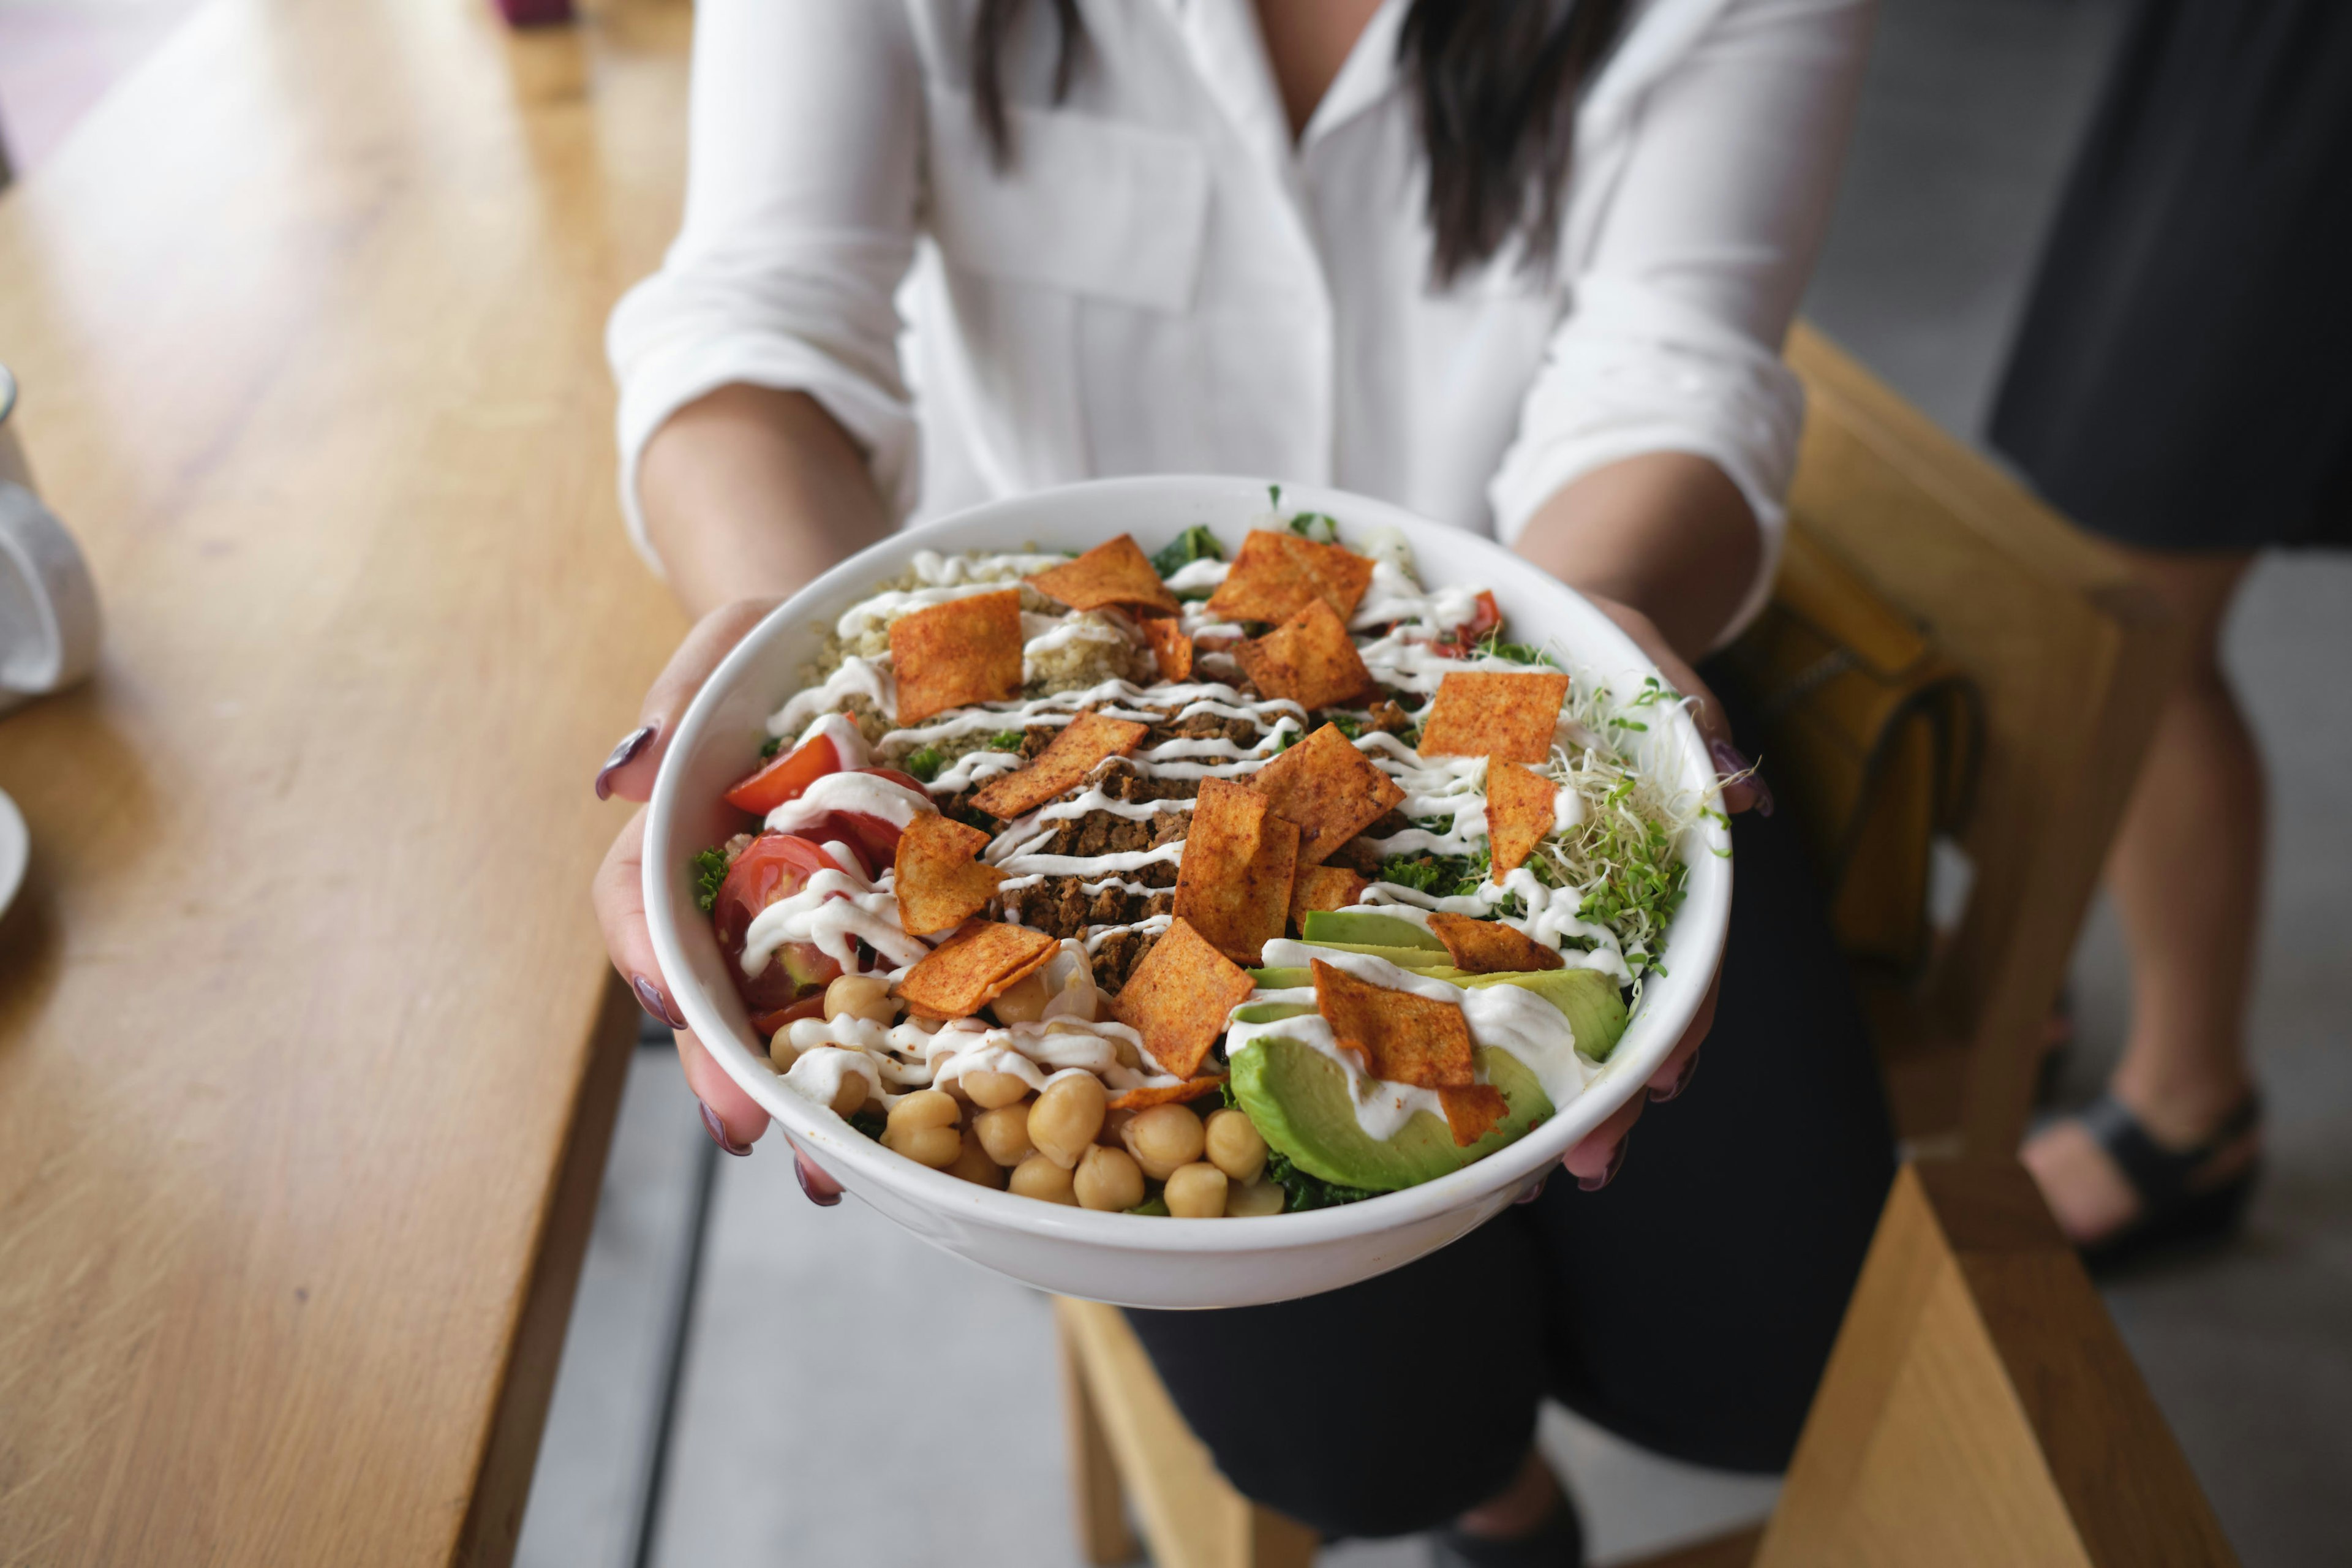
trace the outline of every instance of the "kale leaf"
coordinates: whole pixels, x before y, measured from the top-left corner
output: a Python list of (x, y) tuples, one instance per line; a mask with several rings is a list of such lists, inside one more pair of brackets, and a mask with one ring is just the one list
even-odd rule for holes
[(1295, 534), (1315, 542), (1331, 544), (1339, 543), (1338, 526), (1335, 520), (1326, 514), (1312, 512), (1302, 512), (1292, 516), (1287, 525)]
[(992, 737), (988, 742), (990, 749), (1008, 752), (1020, 750), (1024, 741), (1024, 731), (1018, 730), (1011, 730), (999, 732)]
[(785, 737), (774, 736), (764, 742), (761, 748), (760, 754), (763, 761), (772, 760), (782, 752), (786, 743)]
[(931, 783), (944, 767), (949, 760), (935, 747), (926, 745), (906, 758), (907, 771), (924, 784)]
[(1205, 525), (1195, 525), (1189, 528), (1151, 558), (1151, 564), (1158, 574), (1164, 579), (1172, 575), (1186, 564), (1203, 558), (1223, 561), (1224, 557), (1221, 543)]
[(697, 906), (705, 914), (711, 912), (730, 866), (729, 858), (721, 848), (707, 848), (698, 853), (693, 858)]
[(1277, 1151), (1269, 1150), (1265, 1178), (1284, 1189), (1286, 1195), (1285, 1212), (1301, 1212), (1360, 1201), (1379, 1194), (1373, 1191), (1331, 1184), (1298, 1169), (1286, 1155)]

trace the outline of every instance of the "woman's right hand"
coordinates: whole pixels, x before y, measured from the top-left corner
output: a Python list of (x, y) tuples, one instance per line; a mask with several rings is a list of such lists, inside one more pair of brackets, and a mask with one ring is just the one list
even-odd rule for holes
[[(635, 812), (617, 837), (594, 878), (593, 898), (611, 960), (646, 1011), (672, 1027), (688, 1084), (700, 1102), (705, 1123), (713, 1139), (730, 1154), (746, 1154), (769, 1123), (767, 1113), (717, 1064), (686, 1023), (656, 957), (645, 912), (642, 868), (646, 812)], [(719, 662), (780, 600), (759, 598), (733, 601), (712, 611), (694, 626), (646, 695), (636, 728), (622, 740), (595, 776), (597, 796), (646, 802), (677, 722)], [(840, 1189), (796, 1149), (801, 1183), (814, 1202), (836, 1203)]]

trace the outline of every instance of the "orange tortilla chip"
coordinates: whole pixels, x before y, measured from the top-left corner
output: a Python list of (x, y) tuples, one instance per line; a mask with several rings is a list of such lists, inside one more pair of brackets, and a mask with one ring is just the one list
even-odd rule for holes
[(1311, 710), (1343, 702), (1365, 693), (1372, 680), (1339, 614), (1317, 598), (1263, 637), (1239, 644), (1234, 651), (1248, 679), (1266, 696), (1295, 700)]
[(894, 884), (902, 929), (911, 935), (925, 935), (951, 929), (984, 908), (1004, 874), (994, 868), (976, 863), (975, 857), (989, 841), (988, 834), (934, 812), (916, 815), (902, 833), (896, 849)]
[(1148, 951), (1110, 1004), (1114, 1017), (1139, 1032), (1145, 1051), (1166, 1073), (1190, 1079), (1224, 1029), (1228, 1016), (1255, 989), (1251, 977), (1212, 945), (1187, 920), (1179, 916)]
[(1141, 629), (1153, 654), (1160, 679), (1171, 682), (1181, 682), (1190, 679), (1194, 657), (1193, 643), (1183, 633), (1180, 623), (1174, 616), (1147, 616), (1141, 620)]
[(1123, 534), (1061, 565), (1024, 580), (1045, 595), (1076, 610), (1086, 611), (1114, 605), (1155, 609), (1170, 616), (1178, 612), (1179, 604), (1130, 535)]
[(910, 613), (889, 625), (888, 638), (898, 689), (897, 724), (907, 727), (950, 708), (1019, 698), (1023, 683), (1023, 638), (1017, 589), (953, 599)]
[(1446, 673), (1423, 721), (1418, 752), (1423, 755), (1486, 755), (1520, 763), (1541, 763), (1549, 757), (1556, 722), (1570, 685), (1565, 673), (1529, 671)]
[(1522, 865), (1539, 841), (1553, 829), (1557, 787), (1551, 781), (1515, 763), (1493, 757), (1488, 762), (1486, 787), (1492, 879), (1497, 882)]
[(1250, 779), (1250, 787), (1267, 797), (1275, 813), (1298, 825), (1301, 834), (1298, 859), (1302, 867), (1317, 866), (1346, 842), (1405, 798), (1405, 792), (1357, 748), (1337, 727), (1327, 723), (1271, 761)]
[(1289, 915), (1291, 931), (1303, 931), (1304, 917), (1309, 912), (1343, 910), (1353, 906), (1369, 884), (1369, 878), (1344, 868), (1332, 866), (1300, 867), (1296, 875)]
[(1042, 931), (1005, 923), (983, 923), (950, 940), (919, 961), (894, 989), (914, 1016), (936, 1021), (971, 1016), (1003, 991), (1045, 965), (1059, 947), (1057, 940)]
[(1229, 573), (1207, 603), (1207, 612), (1224, 620), (1285, 622), (1313, 599), (1322, 598), (1344, 622), (1353, 614), (1369, 585), (1374, 566), (1370, 559), (1335, 544), (1318, 544), (1286, 531), (1257, 530), (1247, 534)]
[(1162, 1104), (1186, 1102), (1216, 1091), (1226, 1080), (1225, 1075), (1219, 1074), (1190, 1080), (1181, 1084), (1140, 1088), (1126, 1091), (1110, 1098), (1106, 1108), (1110, 1110), (1139, 1110)]
[(1017, 771), (996, 777), (973, 795), (970, 804), (1001, 820), (1013, 819), (1076, 786), (1105, 759), (1130, 752), (1149, 730), (1145, 723), (1107, 718), (1089, 710), (1075, 718), (1031, 763)]
[(1565, 963), (1559, 953), (1504, 922), (1441, 912), (1429, 915), (1429, 929), (1445, 947), (1456, 968), (1475, 973), (1516, 973), (1560, 969)]
[(1211, 944), (1237, 962), (1258, 963), (1265, 942), (1284, 935), (1299, 842), (1297, 826), (1272, 812), (1265, 796), (1228, 779), (1202, 779), (1180, 862), (1172, 911)]
[(1470, 1086), (1474, 1080), (1473, 1043), (1460, 1005), (1372, 984), (1320, 960), (1312, 961), (1318, 1011), (1329, 1025), (1339, 1047), (1354, 1051), (1373, 1076), (1385, 1080), (1432, 1089)]
[(1468, 1148), (1508, 1115), (1508, 1103), (1499, 1089), (1488, 1084), (1443, 1088), (1437, 1092), (1455, 1146)]

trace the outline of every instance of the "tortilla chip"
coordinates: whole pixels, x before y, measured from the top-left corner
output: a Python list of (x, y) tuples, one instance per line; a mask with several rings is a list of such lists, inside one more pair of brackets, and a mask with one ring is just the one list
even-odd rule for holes
[(933, 1021), (971, 1016), (995, 996), (1045, 965), (1060, 947), (1056, 939), (1042, 931), (1005, 923), (982, 923), (948, 941), (919, 962), (895, 987), (895, 994), (907, 1003), (911, 1016)]
[(1140, 623), (1145, 638), (1153, 654), (1160, 679), (1172, 682), (1181, 682), (1190, 679), (1194, 656), (1193, 643), (1183, 633), (1180, 623), (1174, 616), (1146, 616)]
[(906, 615), (891, 624), (887, 634), (898, 689), (896, 723), (907, 727), (953, 707), (1017, 699), (1023, 688), (1023, 637), (1017, 588), (946, 601)]
[(1446, 673), (1425, 717), (1418, 750), (1421, 755), (1486, 755), (1522, 763), (1541, 763), (1549, 757), (1556, 723), (1570, 684), (1565, 673), (1528, 671)]
[(1048, 596), (1080, 612), (1115, 605), (1177, 614), (1180, 605), (1130, 535), (1123, 534), (1061, 565), (1024, 580)]
[(915, 815), (902, 832), (896, 849), (894, 884), (902, 929), (911, 935), (926, 935), (951, 929), (983, 909), (1005, 873), (974, 860), (989, 840), (987, 833), (934, 812)]
[(1369, 879), (1354, 871), (1336, 866), (1300, 867), (1295, 877), (1289, 916), (1291, 931), (1303, 930), (1304, 917), (1310, 912), (1343, 910), (1353, 906), (1369, 884)]
[(1275, 812), (1300, 826), (1299, 863), (1302, 868), (1317, 866), (1346, 842), (1405, 798), (1405, 792), (1333, 725), (1326, 723), (1269, 763), (1250, 778), (1250, 787), (1267, 797)]
[(1318, 1011), (1329, 1025), (1339, 1047), (1355, 1052), (1374, 1078), (1433, 1089), (1469, 1086), (1474, 1082), (1473, 1043), (1460, 1005), (1406, 992), (1374, 985), (1320, 960), (1312, 960)]
[(1202, 779), (1180, 862), (1172, 911), (1211, 944), (1237, 962), (1257, 964), (1265, 941), (1282, 937), (1289, 908), (1298, 841), (1297, 826), (1271, 811), (1265, 796), (1230, 780)]
[(1339, 614), (1317, 598), (1263, 637), (1241, 643), (1233, 650), (1247, 677), (1266, 696), (1295, 700), (1310, 710), (1344, 702), (1366, 692), (1372, 680)]
[(1373, 561), (1337, 544), (1318, 544), (1286, 531), (1260, 530), (1248, 533), (1228, 574), (1206, 604), (1208, 614), (1224, 620), (1271, 622), (1286, 621), (1313, 599), (1322, 598), (1344, 622), (1351, 616), (1371, 581)]
[(1106, 1108), (1109, 1110), (1139, 1110), (1163, 1104), (1186, 1102), (1216, 1091), (1226, 1080), (1225, 1075), (1219, 1074), (1192, 1079), (1181, 1084), (1141, 1088), (1122, 1092), (1110, 1098)]
[(1492, 879), (1497, 882), (1522, 865), (1539, 841), (1553, 829), (1557, 786), (1549, 780), (1517, 763), (1496, 758), (1488, 762), (1486, 787)]
[(1468, 1148), (1509, 1114), (1508, 1103), (1499, 1089), (1489, 1084), (1443, 1088), (1437, 1092), (1455, 1146)]
[(1456, 968), (1475, 973), (1514, 973), (1559, 969), (1565, 963), (1559, 952), (1501, 921), (1439, 912), (1429, 915), (1429, 930), (1444, 944)]
[(1179, 916), (1148, 951), (1110, 1004), (1114, 1017), (1139, 1032), (1146, 1053), (1165, 1071), (1179, 1078), (1191, 1079), (1225, 1026), (1228, 1016), (1255, 988), (1250, 976), (1216, 950), (1188, 921)]
[(1015, 772), (998, 775), (971, 797), (971, 805), (1003, 821), (1018, 817), (1076, 786), (1105, 759), (1130, 752), (1150, 728), (1142, 722), (1110, 719), (1090, 711), (1076, 716), (1030, 764)]

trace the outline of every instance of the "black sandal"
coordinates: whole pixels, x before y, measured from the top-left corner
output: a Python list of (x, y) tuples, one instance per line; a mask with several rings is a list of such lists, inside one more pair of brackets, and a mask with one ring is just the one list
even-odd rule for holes
[(2111, 1092), (2104, 1092), (2077, 1117), (2136, 1191), (2141, 1205), (2138, 1215), (2107, 1238), (2080, 1248), (2085, 1266), (2095, 1272), (2109, 1270), (2157, 1253), (2209, 1245), (2226, 1239), (2239, 1228), (2259, 1173), (2259, 1153), (2240, 1172), (2217, 1184), (2194, 1185), (2195, 1175), (2218, 1153), (2256, 1129), (2262, 1121), (2259, 1098), (2252, 1093), (2200, 1145), (2178, 1152), (2160, 1144)]

